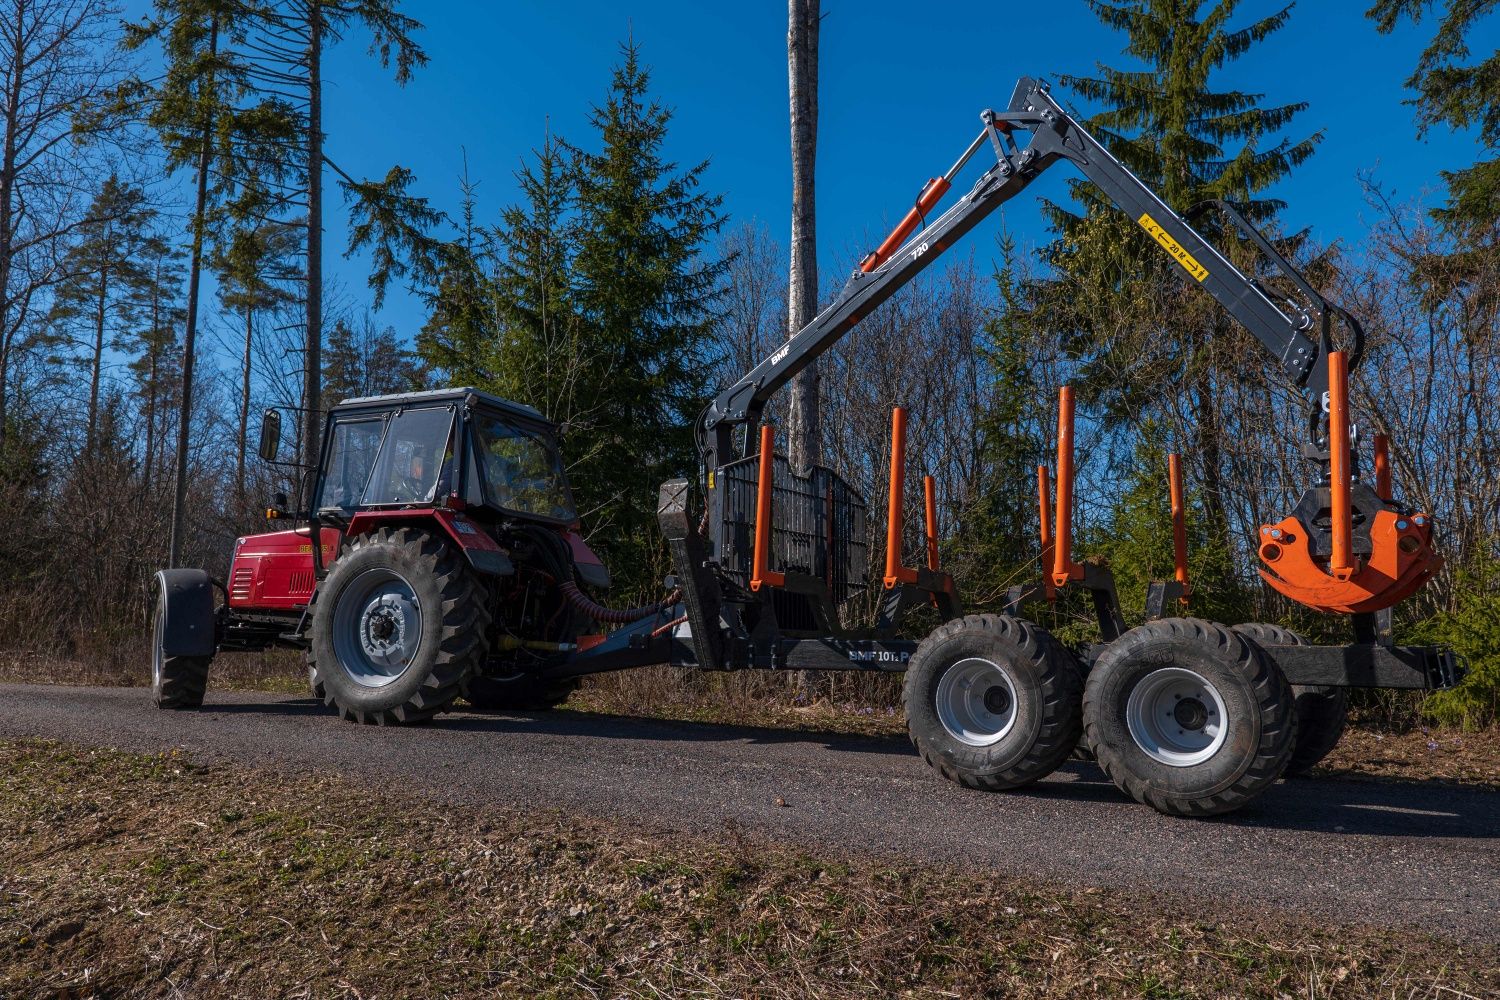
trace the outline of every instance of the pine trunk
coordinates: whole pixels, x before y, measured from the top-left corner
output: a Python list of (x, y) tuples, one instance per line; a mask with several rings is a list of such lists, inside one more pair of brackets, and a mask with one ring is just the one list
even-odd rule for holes
[[(817, 126), (817, 62), (818, 58), (819, 0), (789, 0), (788, 61), (793, 189), (792, 198), (788, 308), (788, 337), (793, 336), (815, 316), (817, 309), (817, 269), (815, 239), (815, 197), (814, 184)], [(820, 385), (816, 362), (792, 379), (788, 422), (789, 457), (793, 467), (803, 472), (820, 461)]]
[(7, 421), (9, 364), (11, 343), (10, 290), (12, 270), (12, 253), (14, 194), (21, 108), (20, 99), (26, 51), (21, 5), (13, 7), (14, 51), (8, 53), (11, 73), (6, 85), (4, 146), (0, 156), (0, 446), (5, 442)]
[(99, 397), (102, 372), (102, 360), (106, 322), (106, 309), (108, 286), (108, 271), (107, 266), (101, 266), (95, 308), (94, 339), (90, 372), (90, 391), (87, 415), (86, 436), (86, 451), (91, 452), (96, 439), (97, 430)]
[(245, 490), (246, 458), (251, 385), (251, 357), (253, 333), (253, 310), (247, 307), (245, 311), (245, 323), (242, 366), (241, 403), (240, 407), (236, 459), (236, 496), (239, 509), (238, 513), (243, 513), (246, 499)]
[[(182, 379), (176, 454), (174, 470), (174, 492), (169, 542), (168, 567), (179, 567), (185, 535), (185, 514), (193, 390), (193, 372), (203, 248), (205, 235), (208, 172), (213, 133), (212, 117), (202, 123), (201, 146), (198, 159), (189, 272), (189, 281), (183, 346)], [(218, 25), (216, 17), (211, 26), (209, 49), (210, 59), (217, 53)], [(203, 106), (211, 109), (215, 84), (211, 70), (204, 84), (209, 95)]]
[(309, 102), (307, 143), (308, 163), (307, 302), (304, 356), (304, 428), (302, 436), (302, 461), (309, 469), (316, 466), (319, 454), (321, 384), (322, 266), (322, 190), (323, 146), (321, 92), (321, 48), (323, 28), (321, 0), (312, 0), (309, 4), (309, 46), (308, 50)]

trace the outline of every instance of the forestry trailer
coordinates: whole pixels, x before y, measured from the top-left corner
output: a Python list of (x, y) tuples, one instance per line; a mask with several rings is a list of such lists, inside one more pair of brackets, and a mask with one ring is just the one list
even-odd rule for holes
[[(1005, 110), (981, 113), (982, 130), (945, 175), (927, 182), (899, 227), (862, 261), (834, 303), (709, 405), (697, 426), (703, 476), (664, 483), (657, 513), (676, 568), (660, 604), (616, 611), (598, 603), (610, 576), (582, 539), (552, 425), (533, 409), (466, 388), (347, 400), (328, 413), (320, 464), (311, 473), (305, 526), (238, 539), (226, 584), (190, 568), (159, 572), (153, 665), (155, 700), (163, 709), (200, 706), (215, 653), (289, 646), (305, 650), (315, 695), (348, 719), (378, 724), (425, 721), (463, 697), (479, 708), (541, 709), (560, 703), (582, 675), (655, 664), (714, 669), (904, 671), (907, 726), (921, 756), (951, 781), (986, 790), (1018, 789), (1052, 772), (1084, 741), (1118, 788), (1166, 813), (1202, 817), (1247, 804), (1282, 775), (1308, 770), (1340, 738), (1349, 687), (1436, 689), (1457, 684), (1462, 670), (1450, 650), (1393, 645), (1389, 610), (1438, 571), (1431, 516), (1393, 499), (1384, 438), (1374, 438), (1372, 477), (1361, 469), (1346, 387), (1364, 347), (1359, 322), (1323, 297), (1232, 205), (1216, 201), (1180, 217), (1097, 142), (1038, 82), (1022, 78)], [(1291, 515), (1262, 527), (1256, 543), (1265, 582), (1295, 602), (1349, 619), (1351, 643), (1320, 647), (1272, 624), (1226, 626), (1178, 616), (1188, 597), (1180, 471), (1173, 455), (1170, 482), (1177, 559), (1176, 578), (1152, 585), (1144, 624), (1125, 622), (1108, 569), (1073, 559), (1073, 400), (1067, 386), (1060, 393), (1055, 508), (1047, 469), (1038, 469), (1044, 571), (1036, 584), (1013, 590), (1004, 614), (965, 614), (953, 579), (939, 567), (931, 479), (925, 485), (926, 558), (914, 568), (902, 562), (905, 413), (894, 411), (884, 577), (867, 583), (866, 504), (832, 469), (796, 474), (774, 448), (762, 409), (775, 392), (1000, 205), (1059, 162), (1071, 163), (1151, 235), (1182, 271), (1252, 333), (1310, 404), (1304, 452), (1319, 474)], [(1023, 613), (1066, 587), (1090, 595), (1101, 639), (1087, 649), (1067, 649)], [(1260, 257), (1248, 276), (1187, 221), (1210, 212)], [(961, 170), (983, 149), (990, 163), (955, 205), (928, 219)], [(872, 586), (880, 592), (875, 622), (850, 626), (840, 609)], [(923, 638), (903, 633), (909, 611), (930, 605), (945, 622)], [(267, 411), (260, 455), (275, 460), (281, 415)]]

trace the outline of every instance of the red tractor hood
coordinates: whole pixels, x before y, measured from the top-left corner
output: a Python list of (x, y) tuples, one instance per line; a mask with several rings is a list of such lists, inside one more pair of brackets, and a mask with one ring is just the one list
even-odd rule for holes
[[(231, 607), (285, 610), (305, 606), (313, 591), (315, 580), (310, 530), (303, 528), (237, 538), (229, 577), (228, 602)], [(337, 555), (340, 533), (332, 528), (322, 528), (323, 564), (329, 564)]]

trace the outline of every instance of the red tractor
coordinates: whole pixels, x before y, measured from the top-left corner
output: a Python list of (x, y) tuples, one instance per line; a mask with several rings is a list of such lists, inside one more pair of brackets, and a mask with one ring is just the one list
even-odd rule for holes
[[(582, 589), (607, 590), (610, 575), (582, 538), (552, 424), (532, 409), (467, 388), (346, 400), (329, 413), (319, 469), (312, 479), (307, 527), (237, 538), (222, 605), (215, 610), (210, 576), (193, 568), (159, 573), (153, 664), (155, 699), (162, 708), (197, 707), (202, 701), (214, 652), (288, 646), (305, 649), (314, 693), (348, 719), (379, 724), (427, 720), (462, 695), (479, 707), (550, 707), (568, 697), (574, 677), (539, 677), (539, 671), (571, 657), (592, 620), (625, 621), (653, 616), (658, 607), (612, 612), (586, 597)], [(275, 459), (281, 416), (271, 409), (262, 428), (261, 455)]]

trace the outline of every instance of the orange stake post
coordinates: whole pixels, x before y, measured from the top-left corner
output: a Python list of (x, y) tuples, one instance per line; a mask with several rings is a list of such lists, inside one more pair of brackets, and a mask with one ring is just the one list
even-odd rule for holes
[(1054, 554), (1052, 577), (1055, 586), (1065, 586), (1072, 580), (1083, 578), (1083, 567), (1074, 563), (1071, 558), (1074, 430), (1074, 401), (1071, 386), (1064, 386), (1060, 389), (1057, 455), (1057, 488)]
[(901, 566), (901, 546), (903, 531), (905, 443), (906, 427), (906, 410), (897, 406), (892, 413), (892, 435), (888, 492), (887, 546), (884, 586), (891, 590), (903, 582), (914, 583), (916, 579), (915, 571)]
[(761, 425), (757, 493), (755, 533), (753, 555), (752, 575), (750, 585), (752, 591), (759, 591), (763, 585), (779, 587), (785, 583), (784, 574), (772, 571), (769, 567), (772, 529), (772, 493), (774, 485), (774, 428), (769, 423)]
[(1185, 604), (1190, 591), (1188, 568), (1184, 491), (1179, 456), (1175, 453), (1168, 456), (1169, 489), (1173, 535), (1175, 579), (1182, 587), (1182, 602)]
[(1389, 459), (1389, 438), (1383, 434), (1376, 434), (1373, 440), (1375, 484), (1375, 492), (1379, 498), (1388, 502), (1391, 498), (1392, 486)]
[(935, 494), (935, 478), (928, 475), (923, 478), (924, 498), (925, 529), (928, 569), (936, 572), (939, 568), (938, 533)]
[(1329, 566), (1330, 576), (1345, 582), (1354, 574), (1350, 496), (1350, 456), (1347, 359), (1343, 351), (1334, 351), (1329, 354), (1328, 421), (1328, 437), (1330, 460), (1330, 502), (1332, 545)]
[(1047, 601), (1052, 602), (1056, 600), (1056, 588), (1051, 577), (1053, 562), (1053, 540), (1050, 520), (1051, 516), (1049, 473), (1046, 465), (1037, 465), (1037, 475), (1043, 592)]

